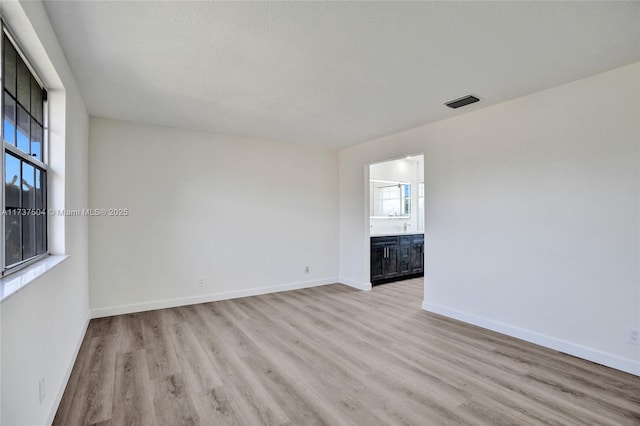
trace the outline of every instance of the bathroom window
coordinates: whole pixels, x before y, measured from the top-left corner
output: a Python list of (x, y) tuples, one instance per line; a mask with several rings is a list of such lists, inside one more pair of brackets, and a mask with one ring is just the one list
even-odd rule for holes
[(2, 92), (2, 112), (3, 160), (2, 165), (5, 182), (2, 192), (3, 213), (2, 232), (4, 236), (2, 263), (2, 273), (15, 270), (47, 254), (47, 179), (46, 146), (47, 136), (46, 91), (3, 23), (1, 64), (3, 85)]

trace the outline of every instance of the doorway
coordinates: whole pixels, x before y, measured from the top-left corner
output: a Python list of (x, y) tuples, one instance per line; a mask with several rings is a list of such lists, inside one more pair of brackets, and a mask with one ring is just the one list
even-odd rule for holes
[(369, 233), (369, 271), (370, 281), (373, 286), (413, 280), (414, 286), (417, 278), (423, 285), (424, 267), (424, 237), (425, 215), (424, 178), (424, 154), (419, 154), (378, 163), (370, 164), (368, 168), (368, 185), (367, 198)]

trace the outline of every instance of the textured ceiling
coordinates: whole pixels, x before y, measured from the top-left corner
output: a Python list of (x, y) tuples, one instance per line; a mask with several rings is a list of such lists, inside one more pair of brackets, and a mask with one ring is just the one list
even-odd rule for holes
[[(640, 2), (182, 2), (51, 2), (44, 3), (91, 115), (328, 147), (344, 147), (500, 102), (640, 60)], [(477, 94), (483, 101), (456, 111), (444, 107), (444, 102), (470, 93)]]

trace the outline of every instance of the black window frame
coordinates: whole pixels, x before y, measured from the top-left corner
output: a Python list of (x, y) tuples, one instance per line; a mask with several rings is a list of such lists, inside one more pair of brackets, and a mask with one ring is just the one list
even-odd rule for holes
[(4, 21), (0, 20), (2, 38), (0, 42), (0, 88), (2, 95), (0, 102), (0, 132), (2, 136), (3, 154), (0, 163), (0, 174), (5, 183), (0, 186), (0, 200), (2, 204), (0, 226), (2, 241), (0, 248), (1, 276), (7, 275), (49, 255), (48, 186), (48, 113), (47, 90), (22, 48)]

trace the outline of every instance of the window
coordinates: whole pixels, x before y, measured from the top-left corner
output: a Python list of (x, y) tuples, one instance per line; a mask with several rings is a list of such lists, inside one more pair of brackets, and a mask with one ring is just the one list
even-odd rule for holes
[(2, 86), (2, 117), (3, 157), (2, 166), (5, 183), (2, 193), (3, 213), (2, 229), (4, 236), (2, 263), (2, 274), (25, 265), (47, 254), (47, 122), (46, 105), (47, 93), (3, 23), (1, 50)]

